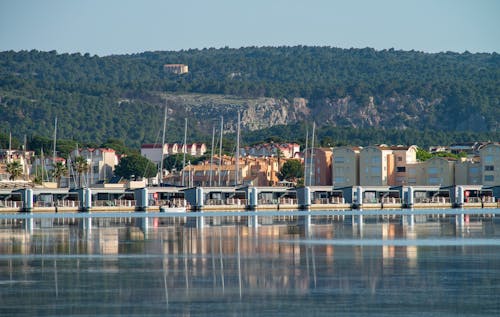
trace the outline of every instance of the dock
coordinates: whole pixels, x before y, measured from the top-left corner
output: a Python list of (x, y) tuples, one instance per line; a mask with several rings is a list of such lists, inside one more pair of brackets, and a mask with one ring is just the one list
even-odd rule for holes
[(178, 208), (191, 212), (244, 211), (355, 210), (432, 209), (469, 208), (469, 209), (500, 208), (500, 193), (491, 188), (479, 187), (470, 188), (463, 186), (442, 188), (433, 186), (365, 187), (357, 186), (345, 188), (335, 188), (331, 186), (312, 186), (295, 188), (281, 187), (268, 187), (237, 186), (233, 187), (195, 187), (189, 188), (167, 187), (148, 187), (135, 189), (119, 188), (81, 188), (77, 189), (59, 188), (34, 188), (0, 189), (0, 213), (30, 212), (41, 213), (110, 212), (153, 212)]

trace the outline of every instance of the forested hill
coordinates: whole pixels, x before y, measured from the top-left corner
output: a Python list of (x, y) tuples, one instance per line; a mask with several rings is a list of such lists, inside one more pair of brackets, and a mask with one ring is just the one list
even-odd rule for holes
[[(54, 118), (58, 116), (60, 137), (87, 142), (101, 143), (110, 138), (117, 138), (132, 146), (156, 141), (162, 124), (163, 106), (169, 106), (168, 141), (180, 140), (185, 116), (190, 118), (190, 137), (207, 139), (216, 120), (223, 115), (227, 124), (225, 129), (232, 130), (238, 108), (241, 112), (244, 130), (257, 130), (280, 125), (314, 121), (325, 129), (349, 127), (348, 132), (358, 129), (412, 131), (421, 130), (464, 135), (468, 132), (483, 133), (487, 137), (498, 138), (500, 125), (500, 58), (498, 54), (445, 53), (433, 54), (411, 51), (360, 49), (346, 49), (298, 46), (294, 47), (261, 47), (191, 50), (172, 52), (148, 52), (130, 55), (99, 56), (32, 51), (0, 52), (0, 132), (12, 131), (14, 136), (51, 135)], [(182, 63), (189, 66), (189, 73), (181, 75), (166, 73), (162, 66), (169, 63)], [(374, 142), (367, 136), (366, 143)]]

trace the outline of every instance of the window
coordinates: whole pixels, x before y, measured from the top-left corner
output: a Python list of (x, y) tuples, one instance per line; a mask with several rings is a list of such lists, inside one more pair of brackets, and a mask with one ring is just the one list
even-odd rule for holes
[(336, 156), (334, 159), (334, 163), (337, 164), (341, 164), (345, 162), (345, 161), (344, 157), (340, 156)]
[(336, 184), (341, 184), (345, 182), (345, 181), (344, 177), (335, 177), (335, 180), (334, 180)]
[(494, 166), (492, 165), (486, 165), (485, 167), (485, 171), (494, 171)]
[(381, 178), (378, 176), (372, 176), (370, 180), (372, 186), (373, 185), (381, 185)]
[(397, 161), (402, 162), (403, 160), (404, 159), (400, 156), (398, 156), (397, 159)]
[(344, 169), (336, 167), (334, 173), (336, 174), (334, 175), (340, 176), (344, 175)]
[(377, 166), (372, 166), (371, 169), (371, 174), (381, 174), (381, 167)]
[(487, 182), (493, 182), (494, 180), (494, 175), (485, 175), (484, 177), (484, 181)]
[(438, 168), (434, 167), (429, 167), (428, 170), (428, 174), (438, 174)]
[(435, 185), (439, 184), (441, 183), (441, 179), (438, 177), (429, 177), (428, 182), (428, 184)]
[(484, 163), (487, 164), (492, 164), (494, 160), (493, 157), (493, 155), (486, 155), (484, 158)]
[(375, 165), (376, 165), (381, 163), (381, 160), (379, 156), (376, 156), (371, 158), (371, 163)]
[(406, 171), (406, 167), (402, 166), (403, 167), (396, 167), (396, 172), (401, 173), (407, 172)]

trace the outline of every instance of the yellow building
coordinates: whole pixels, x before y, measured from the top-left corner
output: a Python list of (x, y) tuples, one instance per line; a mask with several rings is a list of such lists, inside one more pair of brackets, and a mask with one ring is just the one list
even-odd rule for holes
[(434, 157), (422, 163), (424, 167), (424, 185), (439, 185), (443, 187), (450, 186), (454, 186), (455, 182), (455, 172), (454, 170), (456, 159), (450, 158)]
[(478, 157), (473, 159), (467, 159), (455, 162), (455, 185), (478, 185), (482, 184), (482, 175), (481, 171), (482, 169), (482, 165)]
[(413, 163), (407, 164), (406, 169), (406, 179), (402, 185), (408, 185), (412, 186), (419, 185), (424, 185), (425, 181), (425, 167), (423, 162), (417, 162)]
[(496, 143), (491, 143), (482, 147), (479, 151), (481, 159), (481, 168), (483, 179), (483, 185), (488, 185), (492, 186), (496, 185), (500, 185), (500, 144)]
[(359, 184), (359, 157), (361, 148), (357, 147), (338, 147), (333, 149), (332, 177), (333, 185), (335, 187), (350, 187), (355, 186)]
[(393, 172), (393, 168), (394, 168), (392, 152), (391, 148), (387, 146), (369, 146), (363, 148), (360, 152), (359, 164), (360, 186), (388, 186), (389, 177)]

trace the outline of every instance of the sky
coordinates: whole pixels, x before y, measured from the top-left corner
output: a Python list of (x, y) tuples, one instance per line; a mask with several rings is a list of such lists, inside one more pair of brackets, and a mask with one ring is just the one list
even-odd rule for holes
[(230, 47), (235, 48), (251, 46), (286, 46), (303, 45), (354, 48), (372, 47), (378, 50), (393, 48), (399, 50), (414, 50), (428, 52), (500, 52), (500, 0), (494, 0), (251, 0), (0, 0), (0, 51), (13, 50), (35, 50), (48, 51), (55, 50), (59, 53), (86, 53), (102, 55), (141, 53), (145, 51), (194, 49)]

